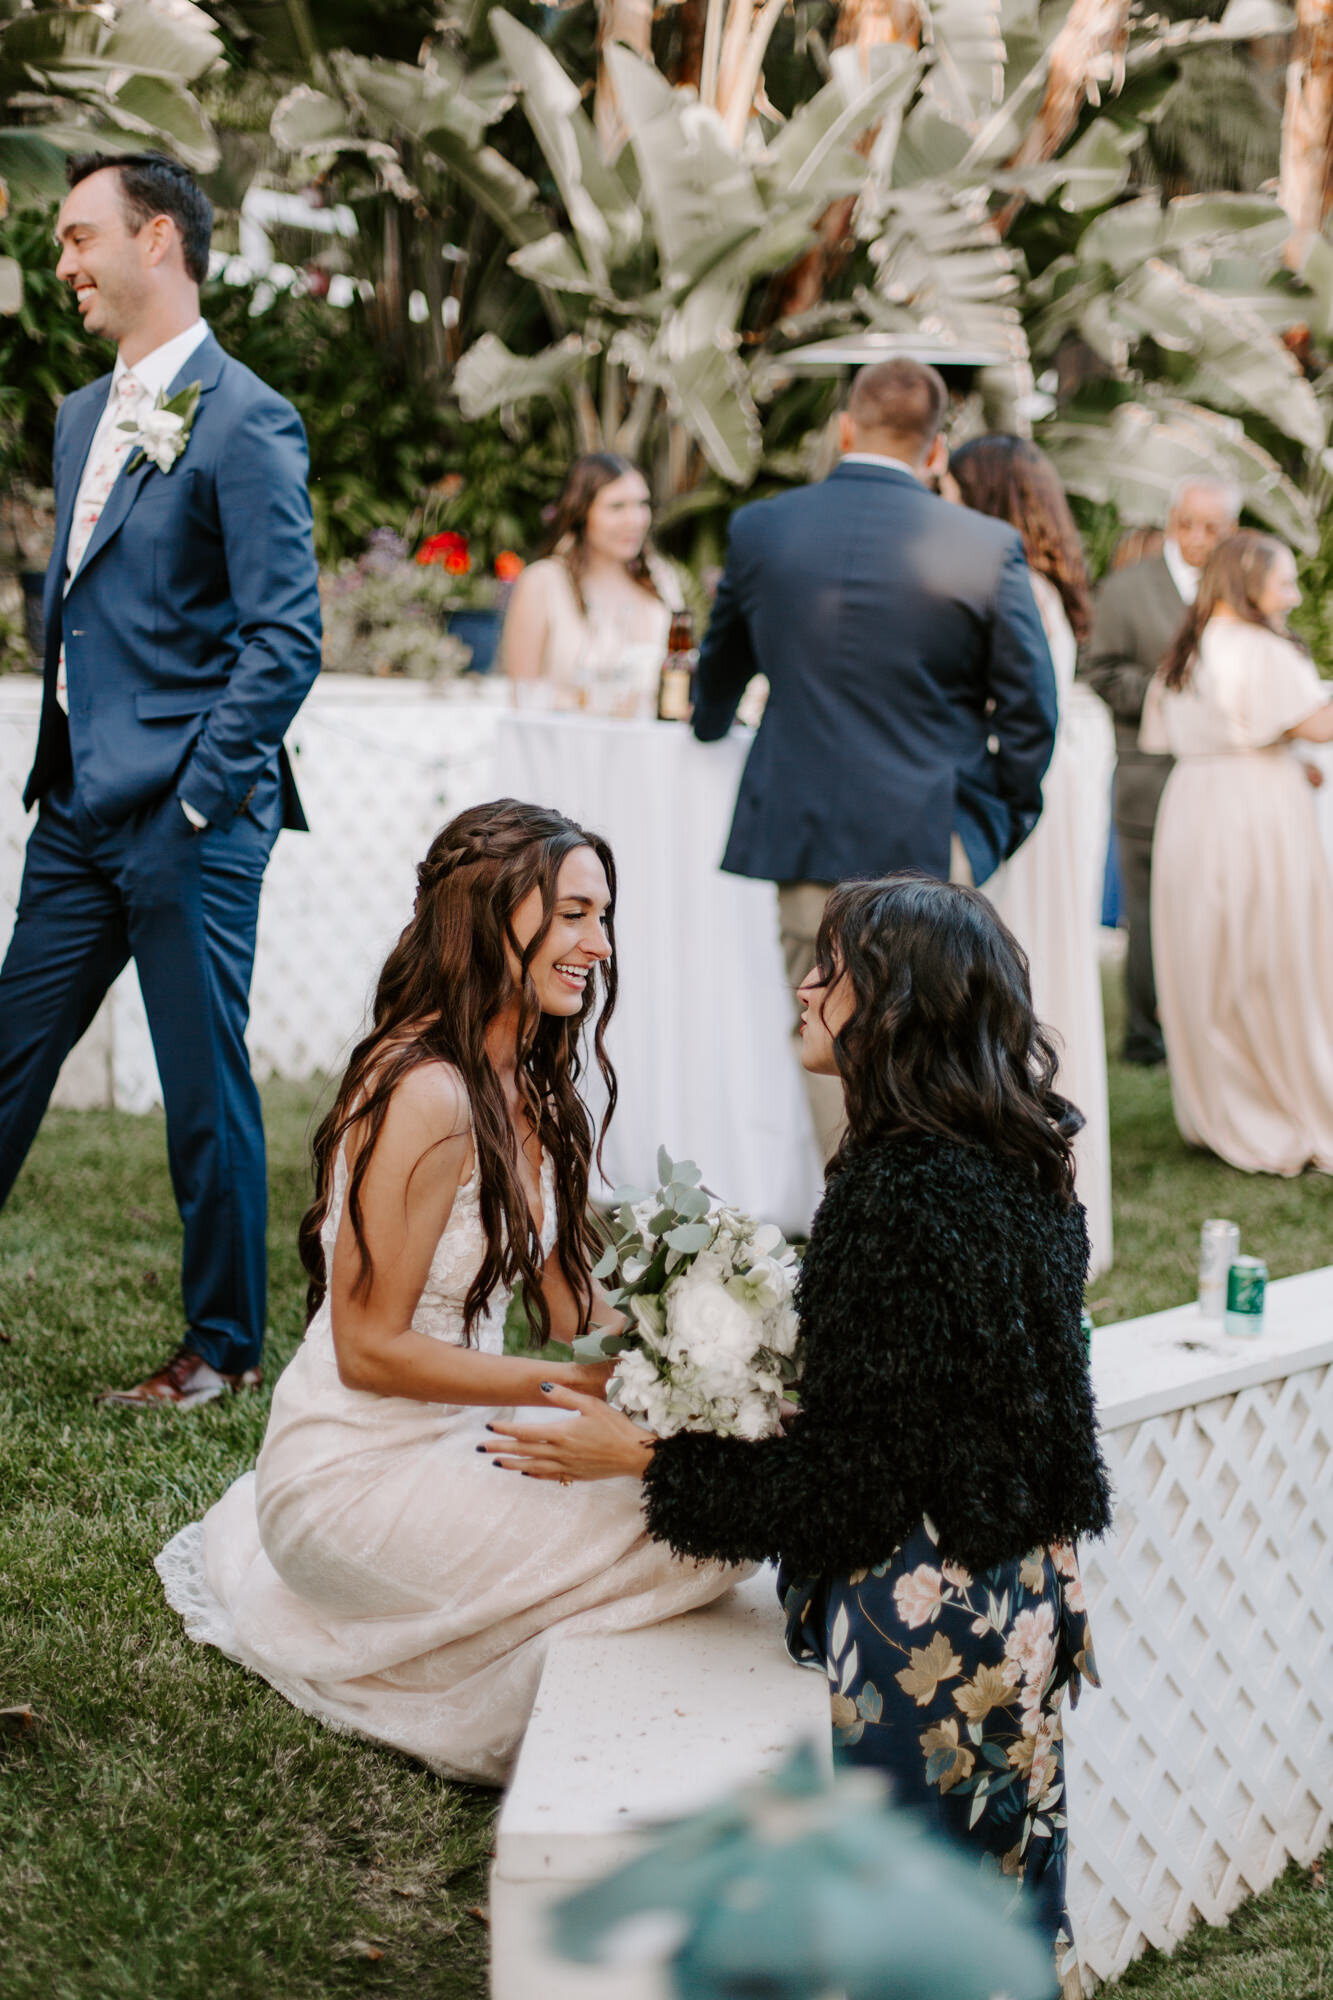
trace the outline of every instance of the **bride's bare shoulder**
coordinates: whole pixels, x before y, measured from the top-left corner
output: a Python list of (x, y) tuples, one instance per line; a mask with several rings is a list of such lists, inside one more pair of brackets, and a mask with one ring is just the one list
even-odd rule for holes
[(470, 1134), (471, 1122), (468, 1095), (460, 1073), (453, 1065), (443, 1060), (429, 1059), (412, 1065), (394, 1087), (389, 1104), (390, 1116), (397, 1112), (397, 1122), (424, 1125), (430, 1129), (433, 1141), (456, 1137), (465, 1138)]
[[(470, 1157), (472, 1128), (467, 1090), (457, 1069), (445, 1060), (429, 1059), (413, 1063), (391, 1087), (376, 1147), (376, 1157), (390, 1173), (404, 1164), (410, 1167), (429, 1158), (435, 1170), (455, 1179)], [(353, 1153), (364, 1133), (353, 1133)]]

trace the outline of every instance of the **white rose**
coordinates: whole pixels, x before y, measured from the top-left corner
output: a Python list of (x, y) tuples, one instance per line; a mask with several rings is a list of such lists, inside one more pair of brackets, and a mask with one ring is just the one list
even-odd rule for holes
[(746, 1303), (765, 1310), (778, 1307), (789, 1297), (791, 1289), (790, 1276), (784, 1266), (768, 1255), (757, 1259), (749, 1268), (735, 1273), (728, 1281), (728, 1290)]
[(757, 1441), (771, 1435), (777, 1428), (776, 1406), (769, 1397), (753, 1392), (742, 1400), (735, 1419), (735, 1434), (748, 1441)]
[(608, 1400), (614, 1395), (614, 1400), (621, 1409), (643, 1409), (659, 1390), (659, 1373), (652, 1361), (638, 1348), (624, 1350), (618, 1358), (608, 1385)]
[(659, 1204), (655, 1198), (650, 1197), (638, 1203), (631, 1205), (630, 1212), (639, 1235), (648, 1238), (653, 1234), (651, 1225), (656, 1215), (661, 1212)]
[(139, 443), (146, 456), (163, 472), (168, 472), (183, 449), (184, 418), (180, 415), (163, 409), (154, 409), (144, 413), (139, 422)]
[(697, 1266), (667, 1292), (667, 1326), (673, 1352), (686, 1354), (705, 1366), (724, 1357), (746, 1362), (759, 1344), (761, 1329), (757, 1316), (712, 1275), (699, 1276)]
[(764, 1318), (763, 1344), (777, 1354), (786, 1357), (792, 1356), (796, 1349), (799, 1326), (797, 1314), (789, 1301), (768, 1312)]

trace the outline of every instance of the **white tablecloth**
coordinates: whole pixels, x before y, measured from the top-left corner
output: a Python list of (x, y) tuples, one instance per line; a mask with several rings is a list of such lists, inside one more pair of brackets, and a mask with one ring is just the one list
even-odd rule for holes
[(657, 1147), (698, 1162), (706, 1184), (732, 1203), (792, 1231), (807, 1231), (823, 1180), (792, 1034), (793, 1006), (779, 950), (775, 889), (718, 870), (750, 736), (740, 730), (721, 743), (703, 746), (682, 726), (518, 711), (498, 718), (491, 794), (506, 793), (557, 809), (610, 840), (619, 876), (616, 924), (621, 990), (608, 1041), (622, 1092), (604, 1157), (611, 1181), (654, 1185)]

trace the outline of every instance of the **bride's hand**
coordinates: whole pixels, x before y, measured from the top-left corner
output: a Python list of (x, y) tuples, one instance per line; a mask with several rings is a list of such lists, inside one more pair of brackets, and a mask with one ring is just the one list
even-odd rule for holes
[(564, 1365), (558, 1377), (553, 1376), (554, 1386), (605, 1401), (606, 1388), (617, 1362), (613, 1359), (602, 1362), (577, 1362)]
[(579, 1413), (571, 1420), (563, 1419), (557, 1424), (498, 1422), (487, 1427), (498, 1441), (479, 1447), (501, 1468), (535, 1478), (565, 1483), (614, 1477), (641, 1477), (650, 1462), (657, 1439), (594, 1395), (584, 1395), (554, 1384), (543, 1392), (546, 1404)]

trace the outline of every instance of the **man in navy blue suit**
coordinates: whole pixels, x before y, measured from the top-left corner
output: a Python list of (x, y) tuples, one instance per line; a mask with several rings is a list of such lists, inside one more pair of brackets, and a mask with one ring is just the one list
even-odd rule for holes
[[(948, 464), (941, 431), (948, 391), (936, 370), (902, 357), (859, 372), (840, 422), (841, 463), (826, 481), (745, 507), (732, 518), (727, 561), (697, 670), (694, 731), (705, 742), (726, 734), (748, 681), (761, 672), (770, 683), (767, 705), (743, 775), (723, 868), (777, 883), (784, 955), (793, 988), (809, 973), (824, 900), (832, 884), (909, 867), (979, 886), (1031, 831), (1041, 811), (1041, 781), (1053, 750), (1058, 706), (1053, 671), (1018, 532), (998, 521), (946, 503), (926, 485)], [(810, 1077), (810, 1101), (826, 1159), (836, 1145), (843, 1117), (838, 1081)]]
[(45, 680), (38, 746), (24, 801), (38, 806), (11, 943), (0, 976), (0, 1204), (24, 1162), (63, 1062), (129, 958), (136, 962), (162, 1084), (173, 1187), (183, 1223), (184, 1341), (162, 1369), (104, 1400), (136, 1407), (193, 1406), (257, 1382), (265, 1318), (267, 1181), (262, 1117), (244, 1042), (261, 881), (279, 826), (305, 827), (281, 740), (319, 668), (321, 635), (303, 427), (293, 408), (219, 348), (199, 314), (199, 284), (207, 272), (212, 210), (186, 171), (152, 154), (75, 160), (58, 222), (59, 273), (72, 287), (86, 329), (117, 344), (114, 372), (65, 400), (55, 437), (56, 545), (47, 578)]

